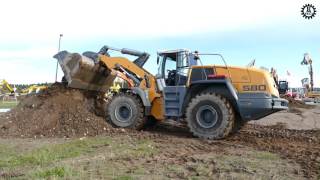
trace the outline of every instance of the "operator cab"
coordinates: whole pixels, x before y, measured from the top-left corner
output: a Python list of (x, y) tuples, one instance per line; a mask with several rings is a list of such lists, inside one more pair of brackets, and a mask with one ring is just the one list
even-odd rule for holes
[(188, 78), (188, 73), (191, 66), (196, 65), (197, 65), (197, 61), (194, 57), (194, 55), (187, 50), (183, 49), (180, 49), (176, 50), (164, 51), (158, 52), (158, 57), (157, 62), (159, 65), (158, 73), (157, 75), (157, 79), (159, 79), (160, 83), (162, 86), (162, 88), (168, 86), (185, 86), (187, 83)]
[(187, 85), (189, 71), (192, 66), (197, 65), (197, 59), (195, 55), (189, 51), (184, 49), (177, 49), (179, 50), (174, 50), (158, 52), (157, 64), (159, 65), (158, 74), (156, 75), (158, 91), (162, 91), (164, 98), (164, 111), (166, 117), (174, 119), (178, 117), (181, 117), (183, 113), (182, 109), (185, 95), (186, 95), (187, 89), (186, 85)]

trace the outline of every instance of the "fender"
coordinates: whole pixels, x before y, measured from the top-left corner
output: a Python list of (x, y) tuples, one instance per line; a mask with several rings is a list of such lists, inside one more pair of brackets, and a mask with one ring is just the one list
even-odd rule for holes
[(138, 87), (132, 87), (131, 90), (133, 93), (138, 95), (142, 101), (143, 104), (145, 108), (145, 115), (150, 115), (151, 109), (151, 104), (149, 100), (147, 92), (146, 92), (140, 88)]
[(238, 103), (238, 97), (237, 93), (235, 89), (229, 80), (224, 78), (224, 79), (201, 80), (194, 81), (191, 83), (190, 83), (187, 94), (185, 98), (183, 106), (184, 110), (182, 111), (185, 111), (188, 104), (186, 103), (190, 102), (191, 98), (195, 95), (207, 90), (211, 88), (214, 89), (216, 88), (219, 92), (220, 90), (232, 104), (236, 111), (240, 113)]
[(216, 79), (212, 80), (202, 80), (194, 81), (190, 84), (190, 88), (194, 87), (192, 86), (197, 86), (197, 85), (201, 86), (203, 85), (207, 87), (210, 87), (212, 85), (223, 85), (227, 88), (234, 99), (234, 100), (238, 101), (238, 97), (237, 93), (235, 89), (231, 83), (228, 79)]

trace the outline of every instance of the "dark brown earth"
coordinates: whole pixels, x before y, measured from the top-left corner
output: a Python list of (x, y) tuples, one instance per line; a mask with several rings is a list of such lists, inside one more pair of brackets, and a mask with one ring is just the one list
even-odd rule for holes
[(90, 92), (72, 89), (67, 88), (60, 84), (55, 84), (49, 89), (40, 94), (27, 96), (21, 100), (18, 106), (9, 112), (1, 115), (0, 128), (0, 136), (32, 137), (46, 136), (47, 137), (66, 137), (89, 136), (93, 136), (106, 133), (111, 133), (118, 130), (109, 127), (111, 126), (101, 117), (94, 114), (95, 96)]
[[(217, 144), (222, 153), (226, 148), (233, 147), (232, 149), (237, 149), (237, 147), (249, 147), (261, 151), (266, 151), (278, 154), (283, 158), (300, 165), (302, 170), (303, 176), (307, 178), (316, 178), (320, 176), (320, 130), (299, 130), (287, 129), (283, 124), (279, 124), (271, 126), (265, 126), (254, 124), (247, 124), (240, 132), (235, 134), (224, 140), (214, 141), (206, 141), (197, 139), (192, 136), (185, 127), (177, 124), (160, 123), (156, 126), (140, 132), (113, 128), (107, 123), (103, 117), (97, 116), (94, 112), (94, 101), (95, 97), (89, 92), (70, 89), (57, 84), (41, 94), (27, 97), (14, 109), (7, 113), (0, 115), (0, 138), (25, 137), (77, 137), (102, 135), (109, 136), (114, 136), (127, 134), (128, 136), (139, 139), (150, 139), (158, 144), (158, 148), (165, 149), (160, 157), (156, 157), (146, 160), (151, 163), (158, 163), (181, 164), (194, 160), (190, 159), (192, 155), (217, 151)], [(301, 109), (306, 105), (293, 102), (290, 107), (298, 106)]]
[[(200, 141), (196, 146), (206, 152), (206, 148), (210, 149), (210, 144), (221, 144), (222, 147), (227, 146), (232, 146), (236, 148), (239, 146), (250, 147), (262, 151), (266, 151), (278, 154), (283, 158), (290, 160), (301, 165), (304, 176), (309, 178), (312, 177), (316, 177), (320, 175), (320, 130), (293, 130), (285, 129), (283, 125), (281, 124), (273, 126), (264, 126), (248, 124), (243, 127), (239, 133), (235, 134), (224, 140), (214, 141)], [(180, 126), (177, 127), (165, 124), (160, 124), (151, 131), (154, 132), (169, 134), (180, 137), (184, 137), (184, 141), (189, 141), (187, 139), (193, 139), (187, 129)], [(164, 140), (158, 140), (165, 144), (178, 143), (173, 141), (169, 138)], [(175, 156), (179, 156), (179, 152), (174, 152)], [(185, 157), (186, 153), (182, 151)], [(160, 134), (159, 137), (163, 137)]]
[(284, 129), (277, 127), (256, 126), (252, 125), (247, 125), (240, 133), (227, 140), (233, 143), (240, 144), (252, 147), (258, 150), (262, 150), (272, 152), (279, 154), (284, 158), (293, 160), (301, 165), (303, 172), (306, 177), (316, 177), (320, 172), (320, 130), (294, 130)]

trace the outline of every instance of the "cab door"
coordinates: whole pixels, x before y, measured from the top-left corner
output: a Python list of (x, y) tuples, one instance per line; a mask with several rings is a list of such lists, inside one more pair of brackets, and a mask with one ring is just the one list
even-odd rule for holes
[(178, 52), (174, 53), (161, 54), (162, 61), (160, 66), (159, 71), (157, 82), (159, 81), (162, 82), (164, 99), (165, 116), (172, 118), (178, 117), (182, 116), (182, 106), (183, 102), (186, 92), (186, 86), (188, 70), (187, 63), (184, 63), (183, 60), (187, 61), (186, 55), (185, 57), (185, 52)]

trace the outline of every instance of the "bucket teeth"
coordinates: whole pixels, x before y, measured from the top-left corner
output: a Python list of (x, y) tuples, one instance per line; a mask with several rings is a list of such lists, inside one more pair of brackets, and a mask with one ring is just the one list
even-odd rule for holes
[(109, 69), (104, 66), (100, 65), (98, 61), (92, 59), (77, 53), (70, 53), (66, 51), (62, 51), (54, 56), (58, 61), (64, 74), (64, 76), (68, 83), (68, 86), (74, 88), (87, 90), (98, 91), (106, 92), (112, 85), (113, 81), (116, 77), (114, 73)]

